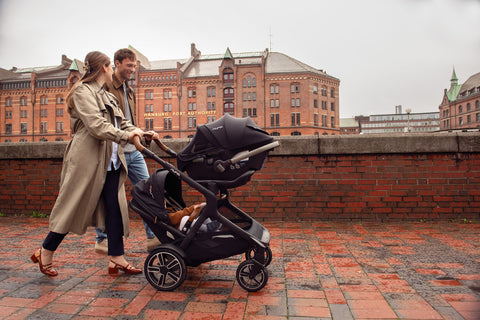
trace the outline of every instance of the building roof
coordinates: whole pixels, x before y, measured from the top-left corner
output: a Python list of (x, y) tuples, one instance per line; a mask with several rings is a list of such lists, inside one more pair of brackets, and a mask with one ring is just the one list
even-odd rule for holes
[(463, 84), (459, 90), (459, 94), (461, 95), (465, 94), (470, 90), (475, 88), (480, 87), (480, 71), (479, 73), (475, 74), (468, 78), (466, 82)]

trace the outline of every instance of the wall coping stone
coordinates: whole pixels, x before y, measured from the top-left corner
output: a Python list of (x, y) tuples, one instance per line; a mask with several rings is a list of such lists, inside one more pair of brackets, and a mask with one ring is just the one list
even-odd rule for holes
[[(480, 153), (480, 134), (476, 132), (443, 132), (441, 133), (414, 133), (349, 135), (319, 136), (286, 136), (274, 137), (281, 145), (271, 152), (269, 156), (314, 155), (339, 155), (372, 154), (419, 153)], [(62, 142), (50, 142), (0, 143), (0, 160), (24, 159), (55, 159), (63, 157), (68, 141)], [(174, 151), (179, 152), (187, 145), (190, 139), (180, 138), (182, 139), (166, 139), (162, 141)], [(163, 157), (169, 157), (154, 144), (152, 144), (152, 151)]]

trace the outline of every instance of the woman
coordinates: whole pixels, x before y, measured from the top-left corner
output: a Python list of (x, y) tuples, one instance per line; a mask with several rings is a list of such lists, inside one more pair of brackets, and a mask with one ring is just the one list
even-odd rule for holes
[(50, 216), (49, 231), (42, 245), (30, 258), (34, 263), (38, 262), (41, 272), (50, 276), (59, 275), (52, 265), (53, 254), (67, 233), (84, 234), (88, 226), (96, 226), (106, 230), (108, 237), (109, 273), (114, 274), (121, 270), (128, 274), (141, 273), (141, 269), (131, 266), (124, 257), (123, 236), (128, 236), (129, 230), (128, 209), (124, 186), (124, 182), (127, 175), (125, 158), (119, 145), (123, 146), (135, 136), (143, 137), (143, 131), (133, 126), (125, 117), (118, 107), (116, 98), (103, 89), (104, 82), (112, 81), (113, 70), (109, 57), (98, 51), (88, 53), (85, 59), (85, 74), (72, 88), (67, 96), (68, 111), (71, 116), (73, 138), (68, 145), (64, 156), (59, 193)]

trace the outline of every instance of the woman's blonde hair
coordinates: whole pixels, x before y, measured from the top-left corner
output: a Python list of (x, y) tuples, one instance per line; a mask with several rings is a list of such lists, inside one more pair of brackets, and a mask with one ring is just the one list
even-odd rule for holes
[(67, 96), (66, 100), (68, 107), (68, 111), (71, 115), (72, 110), (74, 106), (72, 99), (76, 88), (78, 84), (83, 83), (88, 83), (94, 81), (98, 78), (102, 71), (102, 66), (109, 66), (111, 62), (108, 56), (102, 52), (96, 51), (92, 51), (86, 55), (84, 65), (85, 63), (84, 70), (85, 72), (81, 79), (76, 82), (72, 87)]

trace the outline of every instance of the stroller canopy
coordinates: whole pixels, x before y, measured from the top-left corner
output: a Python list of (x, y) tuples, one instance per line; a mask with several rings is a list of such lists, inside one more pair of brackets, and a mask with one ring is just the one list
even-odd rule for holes
[[(254, 149), (272, 142), (273, 138), (266, 132), (258, 127), (254, 121), (249, 117), (245, 118), (237, 118), (225, 113), (225, 115), (216, 121), (206, 124), (198, 126), (196, 133), (191, 141), (177, 156), (177, 160), (178, 168), (183, 171), (187, 170), (190, 176), (195, 177), (202, 176), (203, 179), (223, 179), (217, 174), (210, 176), (207, 173), (203, 175), (192, 172), (203, 169), (196, 165), (192, 166), (192, 162), (201, 158), (205, 160), (204, 167), (208, 170), (207, 166), (216, 159), (227, 160), (240, 152)], [(261, 166), (255, 165), (253, 169), (257, 170)], [(226, 174), (227, 179), (233, 178), (231, 175)], [(259, 156), (265, 158), (266, 154)], [(260, 164), (264, 163), (262, 159)]]

